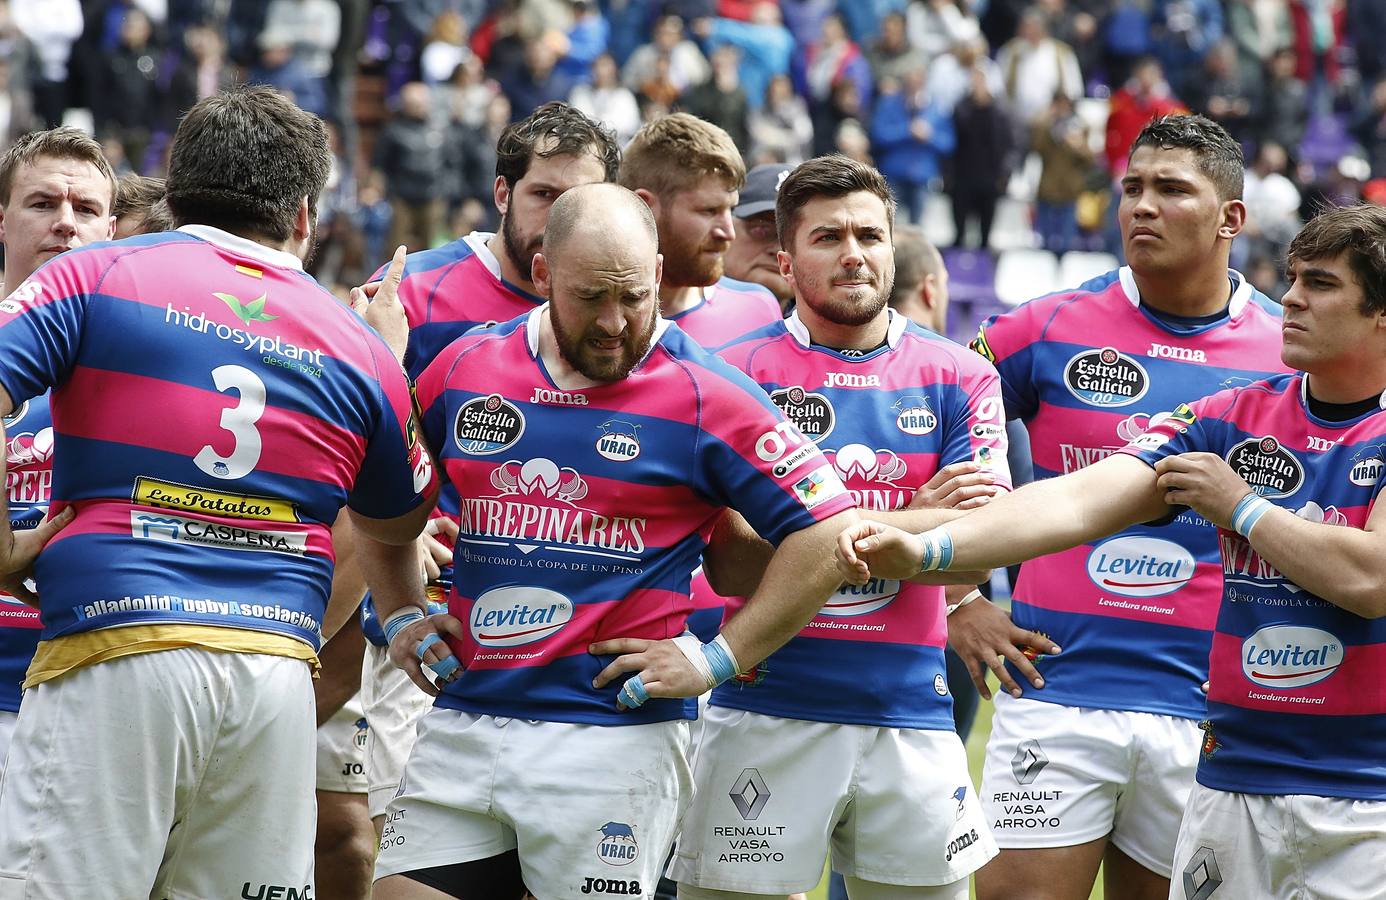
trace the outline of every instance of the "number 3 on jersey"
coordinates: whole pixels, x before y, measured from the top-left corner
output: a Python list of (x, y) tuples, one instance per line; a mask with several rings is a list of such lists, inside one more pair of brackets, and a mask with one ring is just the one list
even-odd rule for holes
[(201, 471), (216, 478), (229, 480), (241, 478), (253, 471), (261, 456), (263, 440), (255, 425), (266, 409), (266, 387), (260, 377), (247, 368), (236, 365), (223, 365), (212, 370), (213, 381), (217, 390), (224, 393), (233, 389), (239, 393), (238, 405), (221, 411), (220, 427), (231, 433), (236, 441), (229, 456), (220, 456), (210, 444), (203, 447), (194, 458), (194, 462)]

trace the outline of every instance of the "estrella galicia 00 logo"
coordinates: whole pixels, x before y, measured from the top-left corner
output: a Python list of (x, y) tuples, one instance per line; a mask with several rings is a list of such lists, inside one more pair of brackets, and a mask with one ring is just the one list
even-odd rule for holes
[(1082, 351), (1072, 357), (1064, 367), (1064, 383), (1071, 394), (1081, 401), (1090, 405), (1107, 408), (1121, 407), (1135, 402), (1145, 395), (1150, 385), (1149, 375), (1135, 360), (1111, 347)]
[(1284, 497), (1294, 494), (1304, 482), (1304, 470), (1302, 464), (1272, 436), (1250, 437), (1233, 446), (1226, 458), (1229, 465), (1257, 494), (1266, 497)]
[(503, 451), (515, 445), (525, 430), (525, 419), (520, 409), (496, 393), (484, 397), (477, 397), (463, 404), (459, 410), (454, 423), (454, 436), (456, 444), (463, 452), (474, 455), (489, 455)]
[(596, 852), (599, 859), (604, 863), (614, 866), (625, 866), (634, 862), (639, 857), (639, 847), (630, 825), (612, 821), (604, 824), (600, 829), (601, 837), (598, 843)]
[(795, 426), (807, 437), (816, 443), (822, 441), (835, 427), (835, 412), (829, 400), (824, 395), (807, 391), (798, 385), (773, 391), (770, 396), (772, 401)]

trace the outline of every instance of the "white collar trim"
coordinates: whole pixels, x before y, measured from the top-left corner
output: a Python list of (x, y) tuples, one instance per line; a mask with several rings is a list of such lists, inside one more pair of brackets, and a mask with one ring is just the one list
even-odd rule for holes
[(260, 243), (211, 226), (200, 224), (187, 224), (177, 230), (221, 247), (236, 254), (256, 259), (267, 264), (299, 271), (303, 271), (303, 262), (294, 254), (272, 248)]
[[(1230, 319), (1237, 319), (1252, 299), (1253, 289), (1247, 279), (1235, 270), (1228, 269), (1228, 273), (1235, 285), (1229, 302), (1228, 313)], [(1119, 270), (1119, 279), (1126, 298), (1135, 308), (1140, 306), (1140, 293), (1129, 266), (1122, 266)]]
[[(908, 319), (892, 308), (887, 308), (888, 324), (886, 340), (887, 346), (892, 349), (896, 348), (909, 323)], [(785, 321), (785, 325), (788, 331), (800, 345), (807, 348), (813, 343), (808, 330), (802, 321), (796, 308)]]

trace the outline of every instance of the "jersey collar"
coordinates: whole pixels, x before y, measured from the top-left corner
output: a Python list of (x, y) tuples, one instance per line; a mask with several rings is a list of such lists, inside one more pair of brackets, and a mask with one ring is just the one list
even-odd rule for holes
[[(1244, 276), (1235, 270), (1229, 269), (1228, 274), (1235, 286), (1230, 299), (1228, 309), (1229, 319), (1237, 319), (1252, 299), (1253, 288)], [(1140, 307), (1140, 293), (1129, 266), (1123, 266), (1118, 270), (1120, 283), (1127, 300), (1135, 307)]]
[[(892, 308), (887, 308), (888, 324), (886, 340), (887, 346), (891, 349), (895, 349), (909, 324), (909, 320)], [(797, 343), (806, 348), (810, 347), (813, 342), (806, 326), (799, 317), (799, 313), (796, 308), (784, 321), (787, 330)]]
[[(1306, 411), (1309, 410), (1308, 373), (1300, 372), (1300, 393), (1303, 406)], [(1386, 411), (1386, 391), (1383, 391), (1378, 400), (1378, 407)]]
[(303, 271), (303, 262), (296, 255), (280, 250), (276, 250), (259, 243), (208, 225), (198, 224), (180, 226), (177, 230), (218, 246), (240, 256), (252, 258), (273, 266)]

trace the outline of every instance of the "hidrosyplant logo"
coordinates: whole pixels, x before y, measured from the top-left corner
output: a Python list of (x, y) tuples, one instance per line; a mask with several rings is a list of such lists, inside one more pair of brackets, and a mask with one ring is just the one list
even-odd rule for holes
[(268, 314), (264, 312), (268, 294), (263, 294), (259, 297), (244, 304), (235, 296), (229, 293), (213, 292), (217, 298), (227, 304), (234, 314), (247, 325), (254, 321), (267, 322), (277, 320), (278, 316)]

